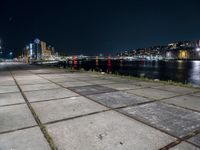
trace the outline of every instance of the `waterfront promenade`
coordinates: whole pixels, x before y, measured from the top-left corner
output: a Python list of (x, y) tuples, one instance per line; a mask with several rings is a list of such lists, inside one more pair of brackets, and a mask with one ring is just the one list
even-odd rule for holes
[(45, 67), (8, 62), (4, 62), (0, 64), (0, 150), (52, 150), (56, 149), (61, 150), (154, 150), (161, 149), (184, 150), (200, 150), (200, 89), (175, 86), (159, 82), (151, 82), (123, 77), (86, 72), (72, 72), (62, 69)]

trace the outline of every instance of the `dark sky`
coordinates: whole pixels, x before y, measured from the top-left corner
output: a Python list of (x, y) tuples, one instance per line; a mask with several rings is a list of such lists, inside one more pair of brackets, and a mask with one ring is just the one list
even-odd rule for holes
[(172, 41), (183, 40), (193, 40), (200, 39), (200, 0), (120, 0), (122, 1), (114, 0), (40, 0), (0, 0), (0, 37), (3, 41), (6, 50), (11, 50), (15, 52), (20, 52), (26, 43), (33, 41), (36, 37), (54, 46), (57, 51), (66, 53), (67, 54), (86, 54), (93, 55), (101, 53), (105, 54), (114, 53), (123, 50), (131, 50), (131, 49), (151, 46), (165, 44)]

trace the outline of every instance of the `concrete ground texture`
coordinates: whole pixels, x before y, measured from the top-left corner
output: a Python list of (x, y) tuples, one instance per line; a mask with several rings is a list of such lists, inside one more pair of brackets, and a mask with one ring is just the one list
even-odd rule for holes
[(131, 79), (124, 77), (96, 73), (75, 71), (73, 72), (58, 68), (30, 65), (14, 62), (2, 62), (0, 65), (0, 150), (156, 150), (160, 149), (185, 150), (200, 150), (200, 89), (170, 85), (160, 82), (143, 81), (138, 79)]

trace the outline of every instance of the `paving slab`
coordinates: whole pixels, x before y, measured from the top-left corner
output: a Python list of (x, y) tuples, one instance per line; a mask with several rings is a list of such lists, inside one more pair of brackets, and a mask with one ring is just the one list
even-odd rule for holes
[(189, 141), (194, 144), (200, 147), (200, 134), (197, 135), (188, 140)]
[(41, 131), (38, 127), (33, 127), (35, 128), (23, 129), (25, 130), (20, 130), (13, 132), (5, 134), (0, 134), (0, 150), (51, 150), (48, 144)]
[(5, 75), (0, 75), (0, 82), (5, 81), (14, 81), (13, 77), (9, 74), (10, 75), (7, 75), (3, 76)]
[(79, 77), (83, 77), (84, 75), (84, 77), (86, 76), (82, 73), (67, 72), (65, 73), (59, 73), (45, 74), (40, 74), (40, 76), (48, 79), (54, 79), (58, 78), (59, 80), (59, 78), (72, 79), (73, 78), (77, 80)]
[(77, 79), (81, 81), (87, 81), (85, 82), (97, 80), (98, 78), (91, 77), (87, 75), (85, 77), (80, 74), (79, 76), (73, 76), (74, 79)]
[(42, 69), (28, 70), (35, 74), (43, 74), (56, 73), (65, 73), (66, 71), (62, 69), (63, 70), (60, 70), (56, 68), (44, 68), (46, 69)]
[[(25, 76), (34, 75), (32, 73), (26, 70), (20, 69), (16, 71), (11, 71), (14, 76), (23, 76), (21, 75)], [(25, 68), (24, 67), (24, 69), (25, 69)]]
[(109, 80), (95, 79), (96, 80), (92, 80), (86, 81), (93, 84), (101, 84), (99, 85), (104, 84), (108, 84), (117, 83), (115, 81)]
[(178, 93), (177, 93), (166, 91), (155, 89), (149, 88), (146, 88), (142, 89), (128, 90), (127, 92), (141, 96), (149, 98), (156, 100), (160, 100), (161, 99), (173, 97), (179, 95)]
[(7, 70), (7, 69), (2, 67), (1, 62), (0, 64), (0, 76), (9, 76), (10, 74), (10, 72), (5, 70)]
[(2, 107), (0, 107), (0, 120), (1, 118), (0, 125), (0, 132), (3, 132), (11, 130), (18, 129), (31, 126), (36, 125), (36, 123), (31, 113), (26, 104), (19, 104), (21, 105), (17, 105)]
[(78, 116), (95, 112), (99, 112), (100, 111), (108, 109), (86, 98), (82, 97), (71, 97), (71, 98), (56, 100), (43, 102), (35, 103), (31, 104), (42, 122), (45, 123), (54, 121), (59, 120), (70, 118)]
[(102, 93), (107, 92), (113, 92), (117, 90), (110, 88), (108, 88), (103, 86), (97, 85), (92, 85), (88, 86), (74, 87), (72, 87), (68, 88), (82, 95), (89, 95)]
[(72, 73), (73, 77), (89, 77), (87, 76), (91, 73), (85, 72), (79, 72), (73, 71), (75, 72), (68, 72), (70, 76)]
[(45, 100), (56, 99), (70, 97), (79, 95), (71, 91), (64, 88), (58, 88), (56, 89), (41, 90), (39, 91), (32, 91), (24, 92), (29, 102), (32, 102)]
[(43, 79), (31, 79), (27, 80), (26, 79), (22, 80), (19, 80), (17, 81), (19, 85), (23, 85), (34, 84), (38, 84), (51, 83), (50, 81)]
[[(14, 80), (0, 80), (0, 86), (7, 86), (12, 85), (10, 86), (15, 85), (16, 85)], [(0, 78), (1, 78), (1, 77), (0, 76)]]
[(182, 106), (182, 107), (191, 109), (196, 110), (200, 112), (200, 97), (188, 95), (184, 95), (186, 96), (182, 96), (168, 99), (162, 101), (170, 104), (173, 104), (178, 106)]
[(47, 129), (49, 133), (55, 142), (56, 146), (60, 149), (71, 150), (80, 150), (78, 149), (85, 150), (134, 150), (132, 149), (140, 150), (148, 150), (146, 149), (156, 150), (162, 147), (175, 140), (174, 138), (146, 125), (131, 119), (116, 112), (111, 111), (105, 112), (88, 116), (66, 121), (60, 122), (53, 124), (47, 125)]
[(52, 78), (48, 80), (52, 80), (51, 81), (56, 83), (67, 82), (74, 82), (79, 80), (75, 79), (67, 77), (68, 78), (64, 77), (60, 77), (58, 78)]
[(176, 146), (172, 148), (169, 149), (171, 150), (200, 150), (200, 148), (197, 147), (185, 142), (182, 142)]
[(125, 113), (132, 117), (142, 121), (146, 123), (173, 135), (177, 137), (182, 137), (187, 135), (195, 131), (200, 129), (200, 113), (174, 106), (166, 104), (159, 102), (153, 102), (155, 103), (150, 103), (142, 105), (124, 108), (120, 110), (120, 111)]
[(192, 95), (200, 97), (200, 92), (199, 92), (192, 94)]
[(21, 89), (24, 91), (28, 91), (41, 90), (52, 89), (59, 88), (61, 87), (57, 85), (52, 83), (44, 83), (46, 84), (42, 83), (44, 84), (36, 84), (24, 85), (20, 85)]
[(124, 78), (120, 76), (114, 76), (106, 75), (106, 74), (102, 76), (99, 75), (99, 78), (104, 79), (111, 80), (117, 82), (129, 83), (134, 80), (130, 80), (129, 78)]
[(41, 77), (49, 79), (63, 78), (67, 78), (67, 74), (62, 74), (64, 73), (60, 74), (58, 73), (56, 74), (40, 74), (40, 78)]
[(150, 101), (149, 99), (137, 96), (133, 94), (128, 93), (126, 92), (118, 91), (116, 92), (104, 93), (100, 94), (90, 95), (88, 97), (107, 106), (112, 108), (116, 108), (120, 107), (125, 106), (136, 104), (142, 103), (145, 102)]
[(15, 85), (13, 86), (0, 86), (0, 93), (6, 93), (15, 92), (19, 92), (19, 90), (17, 86)]
[(81, 81), (76, 81), (74, 82), (66, 82), (58, 83), (61, 85), (65, 87), (73, 87), (86, 86), (91, 85), (93, 84)]
[(25, 81), (28, 80), (28, 81), (31, 80), (40, 80), (44, 79), (36, 75), (30, 74), (26, 75), (14, 75), (15, 79), (20, 82), (21, 80), (21, 82), (25, 80)]
[(135, 89), (139, 89), (143, 87), (132, 84), (129, 84), (117, 83), (115, 84), (110, 84), (102, 85), (109, 88), (112, 88), (118, 90), (124, 90)]
[(18, 93), (8, 93), (0, 94), (0, 106), (13, 104), (24, 103), (25, 103), (24, 99), (21, 94), (22, 93), (16, 92)]
[(169, 85), (164, 85), (156, 87), (153, 88), (164, 90), (178, 93), (183, 94), (191, 93), (197, 91), (199, 91), (200, 89), (194, 88), (190, 88), (177, 86)]
[(145, 87), (155, 87), (164, 85), (164, 84), (160, 82), (156, 82), (144, 81), (136, 81), (135, 84), (138, 85)]

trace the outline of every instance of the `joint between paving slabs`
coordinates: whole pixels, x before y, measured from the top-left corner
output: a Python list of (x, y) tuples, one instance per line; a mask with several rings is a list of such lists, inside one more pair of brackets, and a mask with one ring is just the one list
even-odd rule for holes
[(199, 146), (195, 144), (188, 141), (182, 140), (177, 139), (176, 141), (172, 142), (164, 147), (159, 149), (160, 150), (167, 150), (176, 146), (182, 143), (183, 142), (189, 143), (190, 144), (197, 148), (200, 148)]
[[(110, 110), (114, 111), (120, 114), (129, 118), (137, 121), (146, 125), (162, 132), (178, 139), (180, 138), (178, 137), (177, 137), (173, 135), (171, 135), (171, 134), (167, 132), (157, 128), (146, 123), (134, 117), (130, 117), (130, 116), (118, 110), (118, 108), (112, 108), (103, 104), (99, 102), (97, 102), (94, 100), (85, 95), (80, 94), (75, 91), (74, 91), (63, 86), (59, 84), (47, 79), (43, 77), (42, 78), (47, 80), (55, 84), (59, 85), (59, 86), (69, 90), (76, 93), (81, 96), (85, 97), (90, 100), (101, 105), (102, 106), (103, 106), (109, 109)], [(39, 76), (41, 77), (42, 76), (38, 75)]]
[(20, 102), (22, 103), (9, 104), (4, 105), (0, 105), (0, 109), (2, 107), (13, 106), (18, 105), (27, 104), (24, 102)]
[[(80, 96), (84, 97), (88, 99), (88, 97), (79, 93), (78, 93), (75, 91), (66, 87), (62, 86), (61, 84), (57, 83), (45, 78), (40, 76), (39, 74), (38, 76), (51, 82), (52, 83), (53, 83), (61, 87), (71, 91), (79, 95)], [(107, 108), (108, 109), (113, 109), (109, 107), (104, 105), (89, 98), (90, 100), (103, 106)], [(105, 93), (104, 91), (103, 93)]]
[[(105, 107), (110, 110), (114, 110), (127, 107), (139, 105), (143, 104), (150, 103), (157, 101), (159, 100), (150, 99), (152, 100), (150, 101), (137, 104), (129, 105), (116, 108), (112, 108), (99, 102), (92, 99), (86, 95), (85, 95), (78, 93), (75, 91), (62, 85), (59, 83), (54, 82), (48, 79), (46, 79), (46, 78), (39, 75), (38, 76), (51, 82), (52, 83), (53, 83), (61, 87), (71, 91), (79, 95), (80, 96), (86, 97), (88, 99), (92, 101)], [(100, 92), (102, 93), (97, 93), (100, 94), (109, 93), (107, 92)], [(124, 90), (117, 90), (114, 92), (121, 91), (126, 91)], [(92, 94), (90, 95), (96, 95), (94, 94), (96, 93)], [(134, 94), (135, 95), (137, 96), (138, 95)]]
[(161, 150), (167, 150), (176, 146), (182, 142), (180, 139), (178, 139), (175, 141), (170, 143), (162, 148), (158, 149)]
[[(196, 92), (191, 92), (184, 94), (180, 94), (173, 96), (165, 98), (157, 99), (150, 98), (145, 96), (139, 95), (134, 93), (135, 94), (134, 95), (141, 97), (146, 98), (157, 101), (160, 101), (168, 99), (177, 97), (184, 96), (196, 93), (199, 91), (194, 91)], [(125, 90), (127, 91), (127, 93), (131, 94), (134, 94), (132, 93), (128, 91), (130, 90)], [(169, 92), (170, 91), (162, 90), (163, 91)], [(144, 87), (143, 89), (145, 89)], [(135, 90), (137, 90), (136, 88)], [(134, 90), (134, 89), (133, 88), (133, 90)], [(120, 89), (120, 91), (121, 91), (121, 90)]]
[[(165, 100), (178, 97), (189, 95), (189, 97), (191, 93), (192, 94), (199, 92), (197, 91), (184, 94), (180, 94), (175, 96), (165, 98), (159, 99), (158, 100), (150, 98), (136, 94), (131, 93), (127, 91), (127, 93), (128, 93), (141, 97), (150, 99), (150, 101), (144, 103), (144, 104), (156, 102), (160, 102), (170, 105), (174, 106), (188, 110), (189, 110), (200, 113), (200, 111), (198, 110), (193, 109), (181, 106), (176, 105), (171, 103), (164, 102), (163, 100)], [(140, 105), (143, 103), (138, 104)], [(131, 105), (134, 106), (136, 105)], [(129, 107), (128, 105), (127, 107)], [(125, 108), (124, 106), (123, 108)]]
[(33, 108), (23, 92), (16, 80), (11, 71), (10, 73), (14, 80), (22, 95), (25, 101), (33, 116), (35, 120), (40, 128), (40, 129), (42, 132), (45, 138), (49, 144), (50, 148), (53, 150), (57, 150), (57, 147), (55, 145), (53, 140), (49, 134), (45, 127), (41, 122), (39, 118), (35, 112)]
[[(94, 100), (90, 98), (86, 95), (81, 95), (83, 94), (78, 93), (75, 91), (63, 86), (58, 83), (54, 82), (39, 75), (38, 76), (51, 82), (55, 84), (60, 86), (61, 87), (69, 90), (76, 93), (81, 96), (86, 97), (86, 98), (91, 100), (92, 101), (101, 105), (109, 109), (110, 110), (114, 111), (120, 114), (132, 119), (142, 123), (153, 128), (162, 132), (177, 139), (176, 141), (171, 143), (166, 146), (166, 149), (168, 145), (172, 147), (169, 148), (171, 148), (177, 145), (183, 141), (187, 140), (183, 138), (187, 137), (189, 136), (190, 136), (190, 137), (191, 139), (191, 137), (195, 136), (196, 134), (195, 135), (194, 134), (193, 132), (182, 138), (178, 137), (167, 132), (161, 129), (159, 129), (155, 127), (140, 120), (134, 117), (130, 117), (130, 116), (118, 110), (120, 108), (112, 108)], [(150, 103), (157, 101), (161, 101), (159, 100), (152, 100), (154, 101), (150, 101)], [(181, 95), (173, 96), (174, 97), (182, 96), (183, 94), (179, 94)], [(197, 135), (199, 132), (199, 129), (198, 131), (194, 131), (194, 132), (198, 132)], [(165, 98), (163, 99), (167, 99), (169, 98)], [(196, 146), (196, 145), (192, 143), (192, 144)], [(160, 148), (163, 150), (166, 150), (164, 149)], [(188, 94), (184, 94), (185, 95), (189, 94), (187, 93)], [(190, 92), (193, 93), (195, 92)], [(189, 135), (194, 135), (191, 136)], [(118, 89), (117, 91), (119, 91)], [(163, 100), (162, 98), (161, 100)], [(146, 103), (148, 103), (147, 101)], [(127, 105), (126, 107), (128, 107)], [(179, 141), (181, 142), (178, 142)]]
[(76, 96), (72, 96), (60, 98), (52, 99), (46, 99), (37, 101), (29, 102), (30, 104), (39, 103), (51, 101), (57, 101), (70, 98), (81, 97), (78, 95)]
[(31, 128), (39, 126), (37, 125), (32, 125), (34, 126), (30, 126), (16, 129), (6, 131), (0, 132), (0, 134), (4, 134), (13, 132), (22, 130)]
[(192, 111), (200, 113), (200, 111), (198, 110), (193, 109), (181, 106), (175, 105), (177, 104), (170, 103), (164, 102), (166, 101), (161, 101), (162, 103), (166, 103), (164, 104), (170, 105), (181, 108)]
[(47, 125), (59, 122), (71, 120), (79, 118), (88, 116), (101, 113), (103, 112), (107, 112), (112, 110), (110, 109), (106, 109), (108, 110), (104, 110), (90, 113), (77, 116), (68, 118), (61, 119), (59, 120), (51, 121), (43, 124), (46, 125)]

